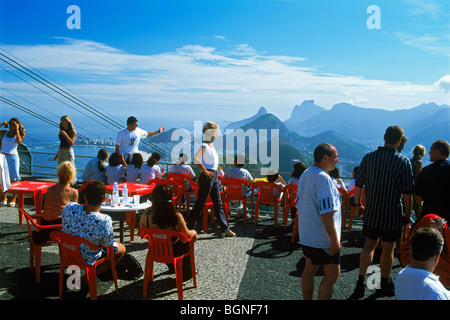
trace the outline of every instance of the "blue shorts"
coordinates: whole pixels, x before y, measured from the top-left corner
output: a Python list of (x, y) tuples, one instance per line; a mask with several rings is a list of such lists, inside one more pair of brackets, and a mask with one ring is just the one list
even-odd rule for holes
[(7, 161), (9, 171), (10, 181), (13, 182), (21, 180), (19, 172), (20, 168), (20, 163), (19, 156), (16, 154), (5, 154), (5, 157)]
[(303, 245), (303, 252), (306, 257), (310, 259), (312, 264), (314, 265), (335, 264), (340, 264), (340, 251), (337, 253), (333, 255), (328, 254), (328, 249), (319, 248), (315, 248)]
[[(106, 257), (107, 255), (107, 247), (105, 247), (101, 249), (102, 253), (101, 258)], [(113, 244), (115, 245), (113, 245), (114, 253), (118, 252), (118, 248), (117, 245)]]

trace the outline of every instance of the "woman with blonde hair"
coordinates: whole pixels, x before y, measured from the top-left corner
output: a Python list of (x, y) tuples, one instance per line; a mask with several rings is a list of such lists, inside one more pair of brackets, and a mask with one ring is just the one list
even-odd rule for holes
[(218, 174), (219, 160), (218, 155), (212, 142), (217, 139), (219, 126), (212, 122), (207, 122), (203, 128), (203, 133), (204, 141), (194, 158), (194, 163), (201, 169), (201, 173), (198, 179), (199, 187), (198, 195), (194, 206), (188, 217), (188, 229), (194, 229), (198, 218), (203, 209), (205, 203), (209, 195), (214, 205), (214, 211), (220, 230), (221, 237), (233, 237), (237, 235), (229, 228), (223, 208), (220, 193), (220, 183), (218, 179)]
[[(58, 183), (53, 186), (49, 187), (46, 194), (41, 225), (56, 225), (62, 223), (61, 216), (63, 210), (69, 202), (78, 202), (78, 191), (70, 186), (76, 184), (76, 172), (74, 167), (70, 161), (64, 161), (59, 165), (57, 169)], [(42, 244), (49, 240), (50, 232), (55, 230), (44, 230), (34, 234), (33, 240), (38, 244)]]
[[(23, 142), (25, 135), (25, 130), (18, 118), (12, 118), (8, 121), (4, 121), (0, 126), (5, 126), (5, 128), (9, 128), (9, 130), (0, 130), (0, 146), (1, 144), (0, 152), (5, 156), (8, 166), (10, 181), (13, 182), (21, 180), (20, 173), (19, 174), (20, 166), (20, 161), (17, 149), (18, 145)], [(1, 205), (6, 205), (7, 201), (6, 192), (1, 192)], [(15, 206), (15, 202), (17, 195), (13, 194), (9, 206)]]
[(75, 157), (73, 149), (73, 146), (75, 142), (76, 134), (77, 134), (73, 124), (69, 116), (65, 115), (60, 118), (60, 130), (58, 135), (60, 142), (60, 146), (58, 151), (53, 160), (58, 160), (58, 165), (65, 161), (70, 161), (75, 168)]

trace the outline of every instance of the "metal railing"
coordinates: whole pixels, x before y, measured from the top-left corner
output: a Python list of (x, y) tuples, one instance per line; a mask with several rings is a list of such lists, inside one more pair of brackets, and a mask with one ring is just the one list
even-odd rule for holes
[[(57, 178), (56, 173), (56, 166), (49, 166), (39, 165), (31, 163), (26, 163), (21, 159), (21, 168), (20, 170), (21, 174), (38, 177), (42, 176), (54, 178)], [(32, 155), (35, 154), (52, 156), (52, 157), (56, 154), (54, 153), (35, 151), (23, 150), (19, 150), (19, 155), (24, 152), (28, 152)], [(159, 162), (158, 161), (158, 165), (164, 168), (165, 172), (168, 173), (171, 167), (175, 163)], [(84, 168), (76, 166), (77, 179), (82, 180), (82, 173), (84, 172)], [(261, 178), (259, 175), (259, 170), (255, 169), (253, 170), (249, 169), (248, 171), (256, 178)], [(279, 174), (283, 176), (286, 183), (288, 178), (292, 172), (281, 172), (280, 170)], [(92, 156), (75, 155), (75, 159), (79, 158), (92, 159), (96, 157)], [(51, 169), (55, 171), (53, 173), (41, 171), (38, 169)], [(343, 177), (342, 176), (342, 180), (350, 182), (353, 178)]]

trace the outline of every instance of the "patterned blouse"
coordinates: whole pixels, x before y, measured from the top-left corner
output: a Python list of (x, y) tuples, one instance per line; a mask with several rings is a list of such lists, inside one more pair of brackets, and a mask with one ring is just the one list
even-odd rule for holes
[[(62, 213), (62, 230), (63, 232), (78, 236), (88, 240), (99, 246), (110, 246), (114, 244), (112, 221), (110, 216), (97, 212), (86, 212), (81, 204), (70, 202), (64, 209)], [(92, 264), (102, 256), (102, 250), (92, 250), (85, 245), (81, 245), (81, 251), (82, 255), (88, 264)]]

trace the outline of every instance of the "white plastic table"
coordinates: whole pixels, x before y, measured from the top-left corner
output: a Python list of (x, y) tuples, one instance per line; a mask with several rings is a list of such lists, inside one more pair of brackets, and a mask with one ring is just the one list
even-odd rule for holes
[(118, 205), (114, 206), (102, 204), (101, 211), (106, 214), (110, 215), (111, 217), (119, 220), (120, 224), (120, 243), (123, 243), (124, 239), (124, 223), (127, 212), (135, 212), (147, 209), (152, 206), (150, 201), (145, 202), (135, 205), (133, 202), (133, 198), (130, 198), (130, 204), (125, 205), (121, 203)]

